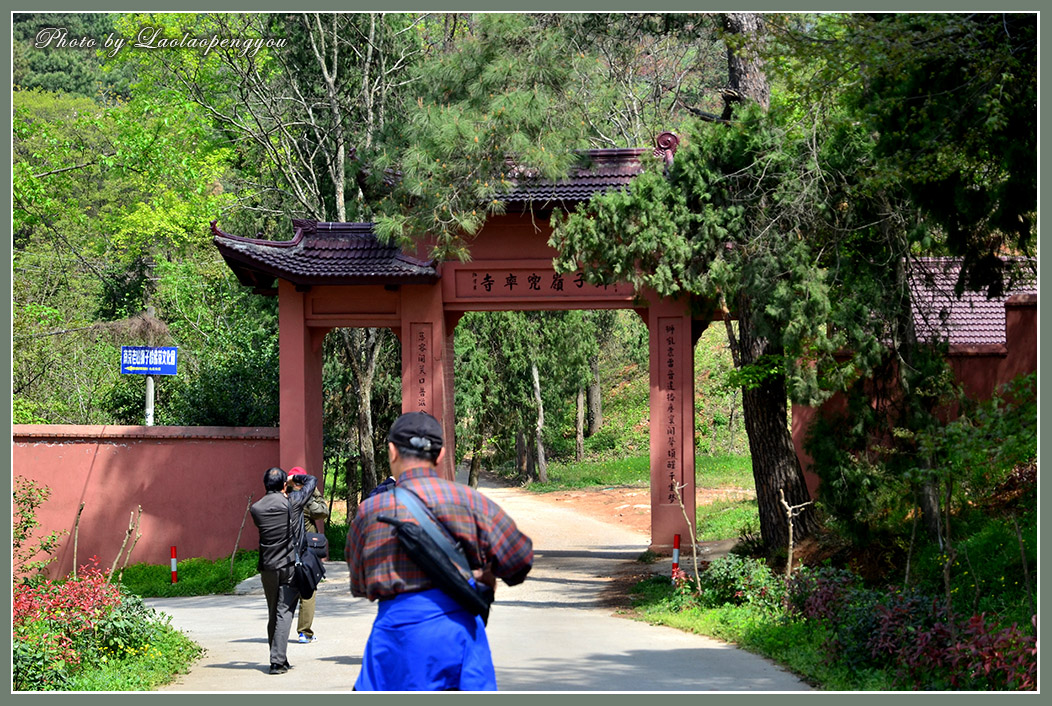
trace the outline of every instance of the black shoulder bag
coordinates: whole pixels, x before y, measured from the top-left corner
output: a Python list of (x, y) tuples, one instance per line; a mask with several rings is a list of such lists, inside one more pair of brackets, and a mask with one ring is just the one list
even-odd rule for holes
[(393, 525), (399, 543), (416, 564), (424, 571), (436, 586), (444, 591), (470, 613), (481, 617), (485, 625), (488, 620), (489, 609), (494, 599), (494, 592), (489, 586), (472, 580), (472, 572), (461, 545), (454, 543), (448, 532), (413, 492), (396, 486), (394, 490), (396, 498), (406, 507), (419, 524), (401, 521), (387, 516), (379, 516), (377, 520)]
[[(294, 555), (295, 561), (292, 582), (297, 588), (302, 599), (310, 599), (314, 594), (318, 585), (324, 576), (325, 571), (317, 555), (309, 550), (302, 552), (302, 540), (294, 545)], [(292, 505), (290, 501), (289, 508), (289, 527), (292, 527)], [(302, 523), (302, 514), (299, 521)]]

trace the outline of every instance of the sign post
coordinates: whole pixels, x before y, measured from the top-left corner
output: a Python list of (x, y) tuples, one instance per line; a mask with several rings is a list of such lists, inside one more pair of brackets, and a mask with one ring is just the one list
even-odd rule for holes
[(177, 375), (177, 369), (178, 347), (149, 347), (121, 346), (121, 373), (146, 375), (145, 425), (153, 426), (154, 408), (154, 375)]

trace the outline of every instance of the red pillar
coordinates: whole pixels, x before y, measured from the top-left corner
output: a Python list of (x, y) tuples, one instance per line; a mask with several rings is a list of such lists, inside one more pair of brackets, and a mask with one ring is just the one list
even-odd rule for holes
[(307, 327), (305, 309), (307, 294), (296, 289), (295, 285), (279, 278), (280, 414), (280, 433), (279, 450), (280, 466), (286, 470), (298, 465), (321, 481), (323, 460), (322, 342), (328, 329)]
[(659, 550), (672, 550), (675, 535), (691, 536), (676, 494), (677, 487), (692, 526), (695, 522), (695, 487), (693, 369), (692, 322), (687, 305), (681, 302), (654, 297), (647, 316), (650, 348), (650, 443), (652, 548)]
[(450, 480), (455, 479), (455, 425), (453, 408), (452, 335), (452, 323), (447, 331), (440, 284), (406, 285), (401, 288), (402, 297), (401, 310), (402, 319), (400, 340), (402, 347), (402, 412), (423, 411), (430, 413), (442, 422), (446, 453), (439, 470), (444, 477)]

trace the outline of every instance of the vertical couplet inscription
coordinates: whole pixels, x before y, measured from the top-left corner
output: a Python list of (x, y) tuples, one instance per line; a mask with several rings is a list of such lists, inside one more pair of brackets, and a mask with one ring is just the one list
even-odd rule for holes
[(411, 372), (412, 388), (414, 395), (414, 411), (428, 411), (431, 407), (431, 386), (432, 362), (430, 353), (432, 332), (432, 323), (413, 323), (411, 327), (411, 347), (412, 355)]
[(666, 438), (666, 449), (667, 499), (669, 504), (677, 504), (676, 489), (679, 483), (680, 465), (677, 454), (680, 446), (676, 425), (682, 423), (677, 414), (678, 406), (678, 363), (677, 348), (679, 332), (676, 318), (661, 318), (659, 322), (661, 373), (661, 388), (664, 394), (660, 402), (664, 419), (664, 434)]

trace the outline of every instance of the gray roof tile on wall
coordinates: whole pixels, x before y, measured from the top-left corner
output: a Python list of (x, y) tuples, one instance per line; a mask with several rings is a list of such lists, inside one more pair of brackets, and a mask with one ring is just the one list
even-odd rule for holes
[(983, 293), (965, 291), (959, 300), (954, 292), (960, 272), (960, 262), (952, 258), (919, 258), (914, 261), (910, 276), (910, 286), (915, 330), (920, 340), (945, 340), (952, 346), (971, 346), (1004, 345), (1006, 341), (1005, 320), (1005, 302), (1009, 296), (1020, 294), (1037, 294), (1036, 280), (1025, 280), (1010, 287), (1003, 297), (991, 300)]

